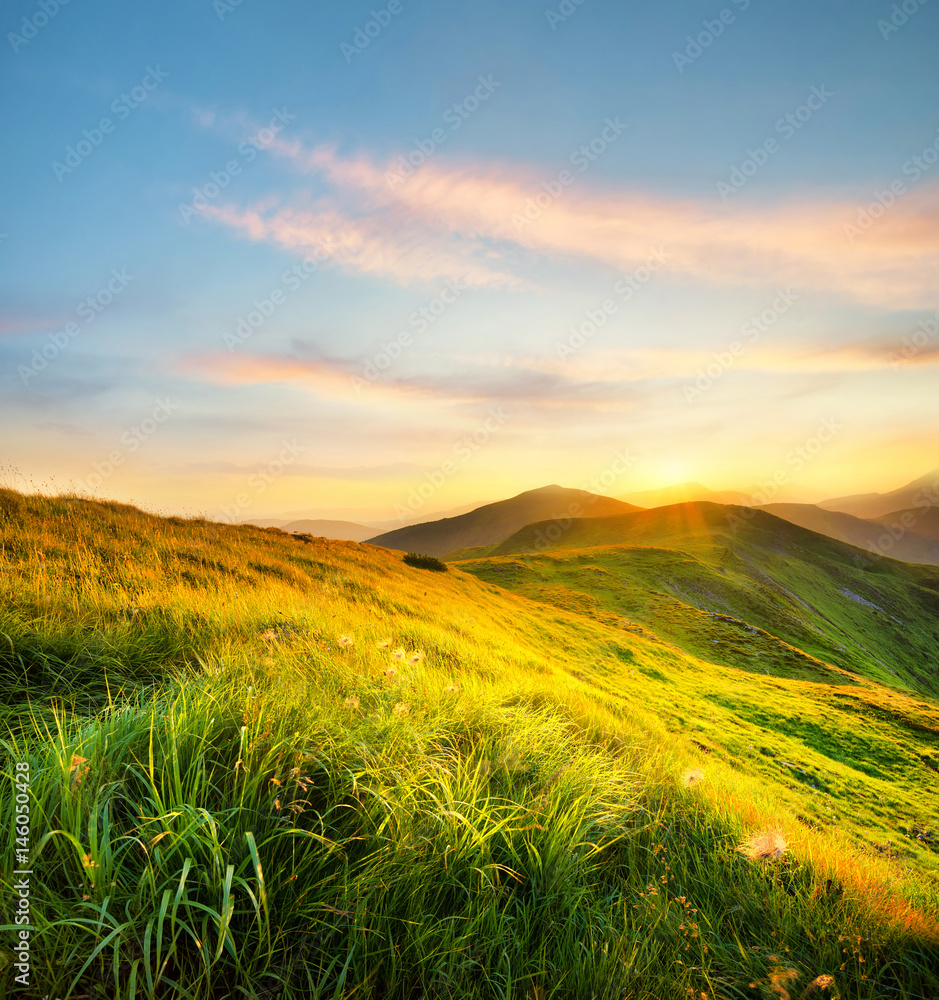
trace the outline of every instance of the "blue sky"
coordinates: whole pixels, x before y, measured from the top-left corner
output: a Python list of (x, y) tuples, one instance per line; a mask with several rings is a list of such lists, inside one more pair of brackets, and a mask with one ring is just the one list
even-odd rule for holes
[[(861, 489), (890, 489), (934, 466), (939, 218), (939, 74), (934, 57), (939, 8), (907, 2), (906, 23), (891, 3), (672, 3), (666, 8), (587, 0), (582, 3), (224, 3), (46, 3), (17, 3), (4, 12), (7, 145), (0, 226), (4, 304), (0, 322), (2, 448), (15, 485), (50, 483), (185, 512), (249, 515), (312, 508), (389, 517), (403, 507), (428, 512), (555, 482), (576, 487), (613, 468), (623, 448), (635, 457), (607, 490), (616, 495), (692, 477), (716, 487), (750, 488), (781, 472), (783, 493), (809, 499)], [(285, 277), (317, 247), (325, 248), (314, 272)], [(231, 342), (241, 320), (268, 309), (249, 337)], [(388, 178), (403, 156), (417, 160), (427, 158), (408, 178)], [(613, 290), (625, 274), (635, 287), (628, 297)], [(424, 327), (411, 317), (440, 309)]]

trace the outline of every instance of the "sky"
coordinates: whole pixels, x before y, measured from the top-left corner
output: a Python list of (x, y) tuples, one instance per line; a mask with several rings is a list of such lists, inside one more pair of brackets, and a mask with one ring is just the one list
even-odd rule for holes
[(898, 487), (936, 467), (939, 282), (939, 4), (880, 0), (686, 0), (646, 6), (603, 0), (391, 0), (387, 3), (206, 0), (14, 0), (3, 11), (2, 101), (6, 124), (0, 228), (0, 483), (19, 489), (74, 490), (166, 511), (237, 520), (295, 511), (376, 518), (414, 517), (555, 483), (618, 496), (687, 480), (805, 500)]

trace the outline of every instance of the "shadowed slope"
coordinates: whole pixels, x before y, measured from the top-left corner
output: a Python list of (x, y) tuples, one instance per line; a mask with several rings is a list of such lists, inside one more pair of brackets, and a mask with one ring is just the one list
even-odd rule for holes
[[(877, 554), (886, 555), (898, 560), (939, 566), (939, 520), (925, 518), (922, 511), (897, 511), (883, 518), (867, 520), (837, 511), (827, 510), (811, 504), (773, 503), (760, 508), (778, 517), (816, 532)], [(919, 532), (931, 530), (936, 533), (934, 538)]]
[(553, 485), (523, 493), (513, 498), (486, 505), (462, 515), (400, 528), (368, 539), (372, 544), (403, 551), (412, 551), (443, 557), (455, 550), (497, 543), (530, 522), (555, 517), (591, 517), (630, 512), (639, 509), (627, 503), (581, 490), (567, 489)]

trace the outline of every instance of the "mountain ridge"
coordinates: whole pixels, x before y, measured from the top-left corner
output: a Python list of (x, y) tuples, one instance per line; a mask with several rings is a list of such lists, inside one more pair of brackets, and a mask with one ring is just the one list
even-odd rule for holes
[(818, 502), (816, 505), (827, 510), (835, 510), (864, 518), (872, 518), (884, 516), (896, 511), (908, 509), (922, 509), (939, 506), (939, 467), (915, 480), (887, 493), (873, 493), (850, 495)]
[(893, 512), (882, 520), (860, 518), (840, 511), (830, 510), (809, 504), (773, 503), (759, 508), (800, 526), (865, 550), (903, 561), (924, 564), (939, 565), (939, 522), (936, 526), (937, 534), (934, 538), (916, 532), (920, 512), (912, 511)]
[(568, 489), (553, 484), (524, 492), (513, 497), (477, 508), (462, 515), (407, 526), (366, 539), (367, 543), (402, 551), (413, 551), (443, 558), (455, 550), (497, 543), (532, 521), (624, 513), (640, 509), (622, 501), (581, 490)]

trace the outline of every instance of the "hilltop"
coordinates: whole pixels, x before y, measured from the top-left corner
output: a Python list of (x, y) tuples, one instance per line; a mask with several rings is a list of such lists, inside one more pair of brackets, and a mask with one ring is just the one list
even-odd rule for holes
[(512, 498), (482, 506), (464, 514), (400, 528), (367, 539), (372, 544), (402, 551), (413, 551), (440, 557), (465, 548), (488, 545), (500, 541), (531, 522), (557, 517), (591, 517), (630, 512), (639, 508), (618, 500), (581, 490), (552, 485), (524, 492)]
[[(930, 695), (865, 677), (753, 632), (760, 651), (778, 650), (769, 674), (661, 636), (583, 591), (568, 603), (528, 597), (453, 564), (446, 574), (407, 567), (395, 551), (359, 543), (291, 536), (278, 530), (148, 515), (130, 506), (0, 492), (0, 649), (6, 764), (29, 762), (35, 973), (49, 995), (150, 998), (452, 997), (635, 1000), (777, 998), (780, 981), (810, 994), (864, 998), (931, 996), (939, 991), (939, 877), (937, 873), (939, 706)], [(581, 560), (579, 551), (503, 557), (547, 576), (549, 560)], [(637, 579), (630, 589), (636, 602), (656, 599), (656, 588)], [(12, 837), (1, 848), (4, 874), (17, 867)], [(692, 510), (672, 535), (694, 542)], [(13, 785), (0, 784), (0, 810), (12, 812)], [(756, 528), (779, 532), (778, 519), (762, 514)], [(578, 570), (600, 576), (588, 549)], [(894, 588), (905, 587), (903, 571), (887, 567)], [(739, 627), (707, 616), (700, 627)], [(704, 542), (693, 557), (710, 562)]]

